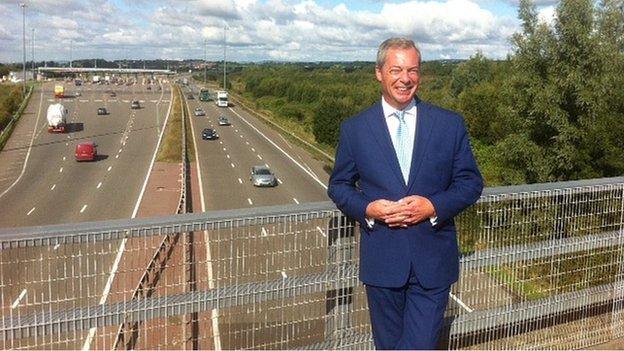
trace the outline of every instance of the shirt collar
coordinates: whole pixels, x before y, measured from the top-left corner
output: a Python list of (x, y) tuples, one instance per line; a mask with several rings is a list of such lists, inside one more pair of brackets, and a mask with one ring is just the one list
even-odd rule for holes
[[(393, 116), (398, 110), (393, 107), (385, 101), (385, 100), (382, 95), (381, 101), (383, 112), (386, 119)], [(416, 116), (416, 108), (415, 99), (413, 98), (409, 104), (403, 109), (404, 113), (408, 116)]]

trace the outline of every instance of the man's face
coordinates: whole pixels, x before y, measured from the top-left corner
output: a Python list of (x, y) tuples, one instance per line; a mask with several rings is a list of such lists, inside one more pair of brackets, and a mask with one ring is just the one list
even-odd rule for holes
[(387, 56), (384, 65), (375, 69), (377, 80), (381, 83), (383, 96), (386, 102), (397, 109), (403, 109), (409, 104), (413, 97), (418, 92), (420, 77), (420, 59), (417, 51), (413, 49), (390, 48), (387, 52)]

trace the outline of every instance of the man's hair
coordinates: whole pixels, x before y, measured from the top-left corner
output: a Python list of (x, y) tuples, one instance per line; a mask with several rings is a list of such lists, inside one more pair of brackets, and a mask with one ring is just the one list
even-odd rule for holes
[(410, 39), (399, 37), (394, 38), (390, 38), (381, 43), (378, 49), (377, 55), (376, 66), (380, 68), (382, 67), (386, 60), (388, 50), (392, 48), (407, 49), (415, 49), (418, 55), (420, 65), (421, 59), (421, 55), (420, 51), (416, 46), (414, 42)]

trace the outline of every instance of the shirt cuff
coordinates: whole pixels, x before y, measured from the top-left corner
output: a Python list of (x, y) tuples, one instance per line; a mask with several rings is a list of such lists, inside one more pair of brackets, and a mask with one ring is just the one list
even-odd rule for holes
[(374, 225), (375, 221), (374, 218), (365, 217), (365, 220), (367, 224), (368, 229), (372, 229)]
[(437, 224), (438, 217), (436, 216), (434, 217), (430, 217), (429, 219), (432, 226), (438, 225)]

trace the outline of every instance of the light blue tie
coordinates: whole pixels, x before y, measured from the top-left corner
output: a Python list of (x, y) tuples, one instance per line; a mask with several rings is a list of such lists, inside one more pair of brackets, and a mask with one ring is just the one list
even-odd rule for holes
[(411, 156), (409, 138), (409, 130), (406, 122), (404, 116), (404, 111), (398, 111), (394, 113), (399, 122), (398, 127), (396, 131), (396, 153), (406, 185), (408, 183), (409, 175), (411, 164)]

